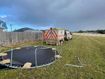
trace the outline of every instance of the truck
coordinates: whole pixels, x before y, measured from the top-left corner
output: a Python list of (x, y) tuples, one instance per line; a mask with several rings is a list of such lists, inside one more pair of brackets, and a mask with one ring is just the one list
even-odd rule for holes
[(51, 29), (44, 30), (43, 33), (43, 42), (47, 43), (45, 44), (58, 45), (62, 45), (64, 41), (68, 41), (68, 40), (72, 39), (72, 33), (68, 30), (67, 30), (60, 28), (49, 28)]

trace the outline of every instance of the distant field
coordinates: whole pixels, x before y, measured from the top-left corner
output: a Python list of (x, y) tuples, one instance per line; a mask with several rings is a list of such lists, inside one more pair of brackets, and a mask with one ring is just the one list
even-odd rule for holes
[(72, 33), (75, 35), (88, 36), (94, 36), (97, 37), (95, 36), (100, 37), (105, 37), (105, 34), (98, 34), (86, 33)]
[[(83, 36), (75, 35), (71, 41), (67, 42), (66, 42), (61, 46), (54, 46), (52, 47), (56, 47), (62, 57), (61, 59), (55, 60), (57, 61), (53, 64), (49, 66), (41, 68), (35, 69), (22, 70), (20, 69), (3, 70), (0, 70), (0, 79), (105, 79), (105, 38), (103, 37), (99, 37)], [(77, 61), (76, 57), (79, 57), (82, 63), (86, 65), (85, 66), (81, 68), (78, 68), (65, 66), (65, 64), (80, 64)]]

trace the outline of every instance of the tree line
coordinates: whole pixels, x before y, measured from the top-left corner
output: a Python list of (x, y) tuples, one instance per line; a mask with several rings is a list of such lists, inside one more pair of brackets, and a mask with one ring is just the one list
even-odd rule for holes
[(78, 33), (94, 33), (105, 34), (105, 30), (86, 30), (88, 31), (79, 30)]

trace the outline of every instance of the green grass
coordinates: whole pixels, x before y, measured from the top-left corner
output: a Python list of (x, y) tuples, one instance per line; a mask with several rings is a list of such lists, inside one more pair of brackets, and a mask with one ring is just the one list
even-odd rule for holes
[[(78, 36), (74, 36), (73, 40), (68, 42), (66, 42), (61, 46), (53, 46), (51, 47), (56, 47), (62, 57), (61, 59), (55, 60), (57, 61), (53, 64), (49, 66), (35, 69), (26, 69), (28, 70), (22, 69), (23, 70), (19, 69), (2, 70), (0, 70), (0, 79), (105, 79), (105, 38), (99, 37), (94, 37)], [(77, 61), (75, 57), (75, 56), (79, 57), (82, 63), (86, 65), (82, 68), (68, 67), (64, 65), (66, 64), (79, 64), (75, 62)], [(30, 43), (28, 44), (32, 45), (30, 44), (34, 45), (37, 43)], [(40, 43), (37, 44), (40, 45)]]

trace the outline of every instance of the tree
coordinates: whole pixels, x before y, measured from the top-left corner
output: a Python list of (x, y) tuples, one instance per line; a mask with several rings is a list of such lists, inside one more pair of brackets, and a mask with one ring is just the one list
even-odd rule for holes
[(96, 32), (101, 34), (105, 34), (105, 30), (97, 30)]
[(0, 28), (1, 27), (5, 29), (7, 29), (7, 25), (6, 22), (2, 21), (1, 19), (0, 22), (0, 26), (1, 24)]
[(78, 33), (82, 33), (85, 32), (81, 30), (79, 31), (78, 32)]

